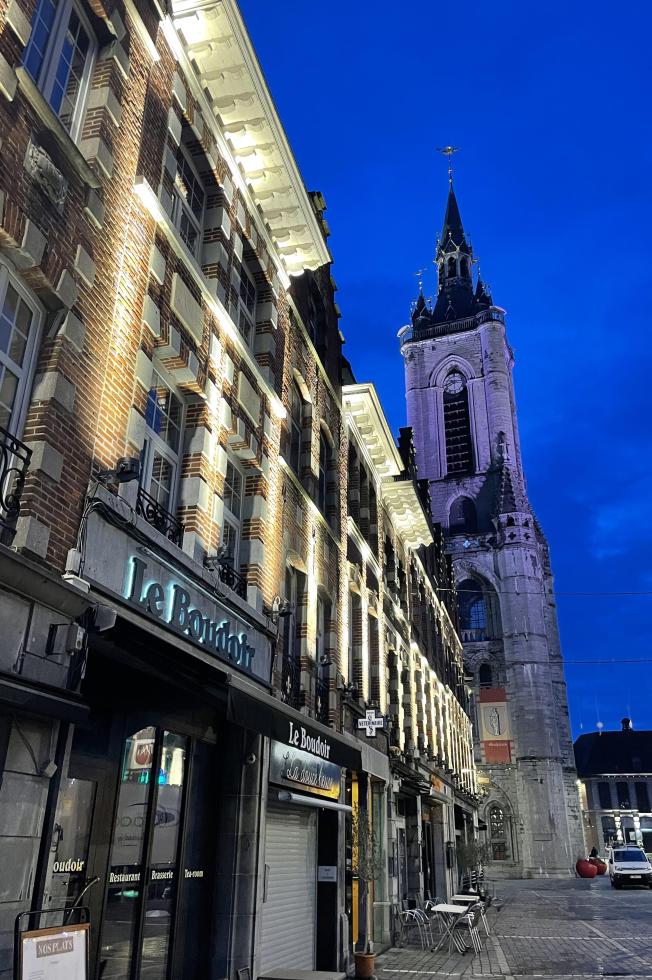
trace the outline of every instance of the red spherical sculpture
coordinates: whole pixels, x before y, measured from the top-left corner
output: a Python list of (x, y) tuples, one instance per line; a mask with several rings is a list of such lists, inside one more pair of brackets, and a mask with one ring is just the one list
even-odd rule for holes
[(607, 865), (602, 859), (598, 858), (589, 858), (590, 863), (596, 867), (598, 876), (604, 875), (607, 870)]
[(596, 877), (598, 873), (598, 870), (595, 864), (591, 863), (591, 861), (587, 859), (579, 859), (576, 863), (576, 870), (578, 875), (582, 878), (592, 879)]

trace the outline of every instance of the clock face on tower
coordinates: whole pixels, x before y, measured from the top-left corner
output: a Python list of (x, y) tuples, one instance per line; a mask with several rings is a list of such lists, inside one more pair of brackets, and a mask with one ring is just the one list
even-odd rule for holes
[(456, 371), (452, 371), (446, 378), (444, 384), (444, 391), (450, 395), (455, 395), (460, 393), (465, 387), (465, 380), (462, 374)]

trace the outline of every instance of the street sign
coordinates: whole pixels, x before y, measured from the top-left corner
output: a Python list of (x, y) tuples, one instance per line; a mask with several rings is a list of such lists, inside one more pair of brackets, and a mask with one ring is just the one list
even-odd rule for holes
[(365, 718), (358, 719), (357, 724), (358, 729), (366, 729), (366, 737), (376, 737), (376, 730), (384, 728), (384, 717), (376, 714), (375, 709), (370, 709), (365, 712)]

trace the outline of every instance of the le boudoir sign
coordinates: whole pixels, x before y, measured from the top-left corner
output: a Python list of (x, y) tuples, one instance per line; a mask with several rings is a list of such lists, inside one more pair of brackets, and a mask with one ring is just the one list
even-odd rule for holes
[[(323, 758), (289, 745), (274, 741), (271, 744), (270, 771), (269, 776), (270, 782), (295, 790), (301, 790), (335, 800), (339, 800), (341, 771), (339, 767)], [(295, 729), (295, 733), (299, 735), (299, 729)]]
[(168, 570), (165, 566), (148, 556), (132, 555), (127, 566), (123, 588), (123, 596), (133, 606), (199, 647), (243, 671), (269, 684), (271, 661), (271, 647), (268, 639), (249, 627), (229, 610)]

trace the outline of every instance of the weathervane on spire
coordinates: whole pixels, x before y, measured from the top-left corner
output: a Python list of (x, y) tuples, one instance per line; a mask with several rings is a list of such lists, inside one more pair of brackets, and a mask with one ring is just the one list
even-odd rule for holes
[(419, 293), (421, 294), (423, 291), (423, 277), (427, 269), (418, 269), (414, 274), (418, 281)]
[(455, 153), (459, 151), (460, 147), (455, 147), (451, 145), (448, 145), (444, 147), (437, 147), (437, 152), (438, 152), (448, 157), (448, 172), (449, 182), (452, 187), (453, 177), (452, 158)]

